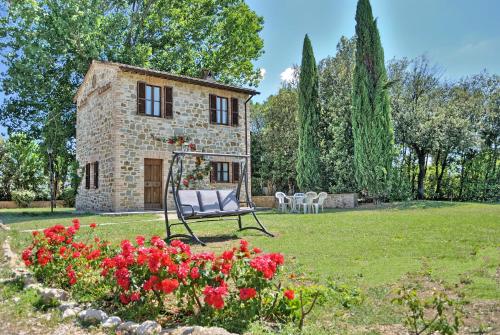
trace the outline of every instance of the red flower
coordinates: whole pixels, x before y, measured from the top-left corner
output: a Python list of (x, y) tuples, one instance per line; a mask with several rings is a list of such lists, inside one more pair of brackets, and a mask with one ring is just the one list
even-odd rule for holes
[(199, 278), (200, 277), (199, 268), (197, 267), (193, 267), (190, 272), (190, 275), (191, 279), (195, 280)]
[(91, 223), (90, 226), (90, 228), (94, 229), (95, 227), (96, 229), (97, 225), (96, 223)]
[(215, 288), (207, 285), (204, 290), (203, 293), (205, 296), (204, 300), (207, 304), (212, 306), (216, 309), (222, 309), (224, 306), (224, 301), (223, 297), (228, 294), (227, 286), (226, 288), (224, 281), (223, 283), (222, 281), (221, 286)]
[(27, 248), (23, 250), (22, 254), (22, 258), (26, 266), (29, 266), (33, 264), (31, 260), (32, 253), (32, 249), (31, 248)]
[(231, 251), (224, 251), (222, 255), (222, 258), (227, 261), (233, 260), (232, 259), (234, 255), (235, 254)]
[(258, 254), (262, 252), (263, 251), (259, 248), (255, 247), (254, 249), (253, 247), (253, 252), (256, 254)]
[(189, 145), (189, 149), (193, 151), (197, 150), (196, 149), (196, 145), (194, 143), (190, 143)]
[(245, 240), (241, 240), (240, 243), (240, 251), (245, 252), (249, 251), (248, 250), (248, 246), (250, 244)]
[(67, 275), (69, 282), (70, 285), (72, 285), (76, 284), (77, 280), (76, 278), (76, 274), (71, 265), (68, 265), (66, 268)]
[(52, 253), (48, 250), (44, 248), (40, 248), (37, 252), (37, 254), (36, 254), (38, 262), (42, 267), (52, 260)]
[(255, 297), (257, 293), (255, 289), (253, 288), (241, 288), (239, 292), (240, 298), (242, 300), (247, 300), (251, 299)]
[(149, 279), (145, 281), (143, 285), (143, 289), (146, 291), (153, 290), (156, 286), (158, 283), (158, 277), (153, 275)]
[(161, 281), (161, 290), (166, 294), (172, 293), (172, 292), (178, 288), (179, 284), (179, 282), (175, 279), (163, 279), (165, 280)]
[(122, 304), (127, 305), (130, 301), (130, 299), (126, 294), (122, 293), (121, 295), (120, 293), (119, 299)]
[(294, 291), (290, 289), (289, 290), (285, 290), (284, 295), (287, 299), (292, 300), (294, 299)]
[(143, 246), (144, 245), (145, 237), (143, 236), (137, 236), (136, 239), (136, 241), (139, 246)]
[(274, 275), (277, 269), (277, 265), (282, 265), (284, 262), (284, 257), (280, 254), (265, 254), (256, 257), (250, 261), (250, 266), (263, 274), (264, 278), (271, 279)]
[(72, 220), (73, 226), (77, 231), (80, 227), (80, 223), (79, 219), (76, 218)]
[(138, 301), (140, 298), (140, 292), (135, 292), (130, 295), (130, 300), (136, 302), (134, 301)]
[(185, 178), (182, 182), (185, 187), (188, 187), (189, 185), (189, 180)]
[(169, 143), (167, 144), (174, 144), (175, 143), (173, 139), (171, 138), (170, 139), (169, 138), (167, 142)]

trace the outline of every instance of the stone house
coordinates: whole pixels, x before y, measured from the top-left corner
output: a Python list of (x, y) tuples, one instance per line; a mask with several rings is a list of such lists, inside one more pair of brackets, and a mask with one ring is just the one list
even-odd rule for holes
[[(173, 150), (180, 149), (166, 140), (182, 137), (195, 146), (197, 151), (244, 155), (250, 152), (248, 102), (258, 91), (219, 83), (208, 77), (204, 79), (187, 77), (118, 63), (93, 61), (74, 98), (77, 107), (76, 136), (76, 157), (80, 167), (82, 179), (76, 199), (76, 210), (91, 211), (138, 211), (150, 209), (161, 209), (163, 205), (164, 189)], [(218, 158), (205, 163), (210, 165), (211, 171), (199, 181), (201, 187), (212, 188), (235, 188), (240, 177), (241, 163), (231, 158)], [(168, 208), (172, 208), (171, 197), (167, 196)], [(191, 161), (186, 167), (194, 167)]]

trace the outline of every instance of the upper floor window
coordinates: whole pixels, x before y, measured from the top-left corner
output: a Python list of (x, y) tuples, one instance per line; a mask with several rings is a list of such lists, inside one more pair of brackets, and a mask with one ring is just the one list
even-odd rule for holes
[(137, 87), (137, 113), (140, 115), (158, 117), (173, 118), (173, 94), (172, 87), (161, 87), (147, 84), (143, 82), (138, 82)]
[(210, 95), (210, 122), (214, 124), (219, 124), (228, 125), (229, 123), (228, 102), (228, 98), (218, 96), (214, 95)]
[(161, 98), (160, 87), (157, 86), (145, 85), (146, 92), (145, 99), (145, 114), (151, 116), (155, 116), (160, 117), (161, 115)]

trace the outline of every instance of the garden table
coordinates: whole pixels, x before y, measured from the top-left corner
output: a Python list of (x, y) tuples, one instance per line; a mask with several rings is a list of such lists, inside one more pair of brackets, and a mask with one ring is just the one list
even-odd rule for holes
[(300, 213), (300, 212), (299, 208), (297, 208), (300, 203), (302, 203), (304, 196), (298, 196), (295, 195), (291, 196), (287, 196), (285, 197), (289, 200), (290, 206), (290, 213)]

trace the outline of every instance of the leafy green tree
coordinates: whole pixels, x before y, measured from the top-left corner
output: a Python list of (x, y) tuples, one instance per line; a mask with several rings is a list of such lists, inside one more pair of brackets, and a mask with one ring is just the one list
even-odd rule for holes
[(4, 199), (10, 199), (11, 192), (15, 190), (26, 190), (33, 191), (39, 197), (44, 197), (46, 189), (46, 179), (43, 174), (44, 168), (44, 161), (41, 157), (39, 146), (34, 140), (28, 138), (25, 134), (19, 133), (15, 133), (10, 135), (7, 141), (5, 141), (0, 150), (0, 180), (1, 194)]
[[(45, 149), (51, 147), (61, 167), (68, 166), (73, 158), (73, 145), (75, 133), (75, 108), (72, 99), (92, 59), (115, 61), (193, 76), (199, 76), (203, 69), (210, 69), (218, 80), (226, 83), (256, 85), (261, 77), (259, 71), (251, 63), (263, 53), (263, 42), (259, 35), (263, 25), (263, 19), (250, 9), (244, 0), (159, 0), (155, 1), (137, 0), (110, 1), (98, 0), (35, 0), (31, 1), (5, 1), (0, 4), (0, 39), (1, 61), (8, 67), (2, 78), (2, 89), (6, 96), (5, 103), (0, 109), (0, 119), (10, 132), (26, 132), (41, 142)], [(61, 178), (67, 172), (61, 171)]]
[(320, 190), (321, 186), (320, 161), (319, 139), (318, 135), (320, 120), (319, 83), (318, 71), (313, 52), (312, 46), (307, 33), (304, 40), (298, 90), (299, 92), (299, 111), (298, 115), (299, 137), (299, 143), (296, 167), (297, 175), (297, 184), (301, 190)]
[(342, 36), (337, 46), (337, 54), (333, 57), (327, 57), (319, 62), (319, 79), (321, 110), (320, 131), (319, 135), (320, 139), (321, 157), (323, 179), (330, 192), (335, 193), (354, 192), (358, 190), (354, 175), (354, 146), (352, 132), (352, 85), (355, 57), (355, 38), (351, 39)]
[(282, 191), (294, 193), (296, 185), (296, 175), (295, 166), (297, 158), (298, 134), (297, 130), (298, 94), (297, 89), (282, 87), (278, 93), (269, 97), (264, 103), (253, 106), (252, 111), (252, 143), (251, 150), (253, 167), (252, 172), (252, 184), (256, 187), (267, 187), (268, 192)]
[(356, 15), (356, 59), (353, 83), (353, 108), (352, 117), (354, 144), (354, 158), (356, 179), (360, 188), (364, 190), (378, 202), (388, 192), (391, 166), (393, 157), (393, 132), (390, 111), (390, 103), (387, 91), (388, 85), (384, 61), (383, 51), (377, 26), (373, 17), (369, 0), (358, 0)]

